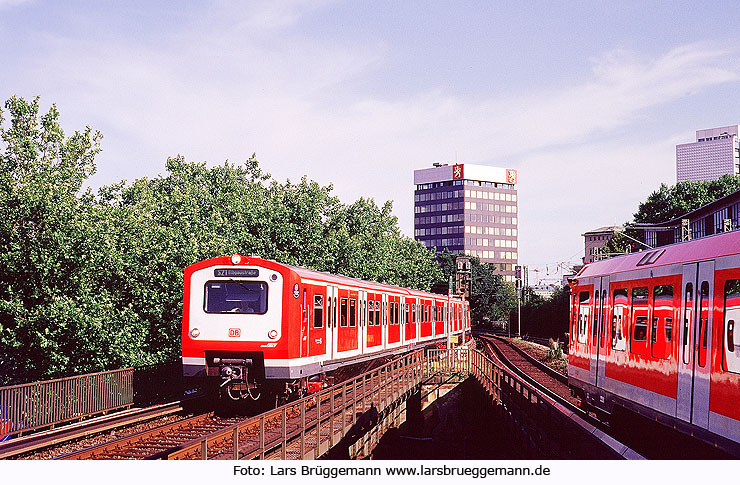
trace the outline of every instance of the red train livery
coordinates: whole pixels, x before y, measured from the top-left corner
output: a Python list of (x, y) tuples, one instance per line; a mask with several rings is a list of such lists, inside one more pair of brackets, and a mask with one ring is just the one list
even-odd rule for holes
[(698, 437), (735, 455), (740, 453), (740, 331), (735, 332), (735, 322), (740, 321), (740, 230), (587, 264), (579, 273), (572, 284), (569, 361), (569, 384), (575, 396), (581, 397), (584, 406), (611, 413), (616, 406), (645, 415)]
[(182, 337), (182, 354), (184, 373), (189, 389), (215, 383), (233, 399), (249, 397), (257, 399), (263, 387), (278, 392), (301, 392), (313, 386), (308, 379), (339, 367), (441, 341), (464, 339), (470, 327), (467, 302), (440, 295), (323, 273), (254, 257), (234, 255), (200, 262), (185, 268)]

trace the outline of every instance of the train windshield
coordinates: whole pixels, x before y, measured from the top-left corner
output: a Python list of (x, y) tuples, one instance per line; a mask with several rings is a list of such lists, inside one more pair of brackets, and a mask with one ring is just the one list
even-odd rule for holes
[(267, 310), (267, 296), (268, 288), (266, 283), (250, 281), (210, 281), (205, 284), (205, 313), (212, 313), (264, 314)]

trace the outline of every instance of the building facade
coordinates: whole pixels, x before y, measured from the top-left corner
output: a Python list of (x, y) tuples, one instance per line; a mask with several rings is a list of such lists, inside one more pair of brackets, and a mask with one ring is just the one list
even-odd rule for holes
[(714, 180), (726, 174), (736, 175), (740, 174), (740, 142), (738, 138), (739, 125), (733, 125), (696, 131), (696, 139), (695, 143), (680, 144), (676, 146), (676, 164), (677, 182), (690, 181)]
[(514, 268), (518, 260), (518, 227), (517, 170), (469, 164), (436, 164), (431, 168), (414, 170), (415, 197), (414, 238), (429, 248), (435, 247), (438, 253), (446, 249), (453, 253), (461, 253), (477, 257), (483, 262), (495, 265), (497, 274), (503, 274), (505, 281), (514, 282)]
[(623, 230), (623, 226), (606, 226), (581, 234), (584, 238), (585, 250), (583, 261), (584, 264), (593, 262), (594, 260), (598, 259), (599, 252), (614, 235), (615, 233)]
[(680, 242), (686, 240), (695, 239), (721, 233), (740, 229), (740, 190), (739, 190), (686, 214), (669, 221), (653, 224), (636, 224), (635, 227), (643, 230), (643, 240), (646, 245), (652, 248)]

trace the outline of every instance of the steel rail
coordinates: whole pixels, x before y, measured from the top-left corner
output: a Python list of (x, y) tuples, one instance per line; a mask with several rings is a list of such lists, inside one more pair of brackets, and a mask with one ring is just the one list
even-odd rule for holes
[[(64, 455), (54, 459), (72, 460), (104, 458), (109, 458), (112, 452), (118, 453), (126, 448), (135, 448), (137, 444), (142, 444), (152, 439), (158, 435), (165, 436), (178, 430), (190, 428), (200, 425), (204, 423), (213, 416), (212, 412), (181, 420), (136, 433), (109, 441)], [(165, 445), (159, 448), (167, 448)]]
[[(413, 376), (420, 382), (423, 360), (420, 353), (416, 352), (313, 395), (238, 423), (213, 423), (211, 413), (190, 418), (118, 439), (63, 456), (58, 459), (130, 458), (145, 459), (169, 459), (207, 457), (264, 458), (276, 449), (283, 459), (287, 455), (289, 446), (300, 440), (300, 457), (317, 457), (335, 444), (355, 423), (357, 416), (377, 404), (378, 409), (389, 406), (409, 389), (408, 377)], [(235, 452), (224, 452), (227, 446)], [(402, 366), (402, 362), (414, 366)]]
[(538, 360), (521, 348), (505, 339), (498, 336), (488, 337), (494, 339), (513, 349), (528, 361), (553, 378), (564, 384), (568, 384), (567, 376), (560, 373)]
[[(384, 366), (283, 407), (196, 439), (177, 447), (168, 453), (163, 453), (157, 458), (178, 459), (245, 459), (262, 458), (297, 459), (318, 458), (347, 435), (355, 424), (359, 408), (363, 414), (377, 404), (376, 412), (380, 414), (421, 383), (424, 360), (419, 353), (397, 359)], [(288, 408), (299, 409), (297, 416), (288, 417)], [(279, 431), (265, 424), (269, 422), (279, 424)], [(337, 407), (337, 396), (341, 396), (341, 404)]]
[[(507, 367), (515, 374), (559, 404), (579, 416), (590, 424), (604, 431), (608, 431), (608, 424), (603, 422), (587, 413), (581, 408), (566, 399), (545, 386), (511, 362), (497, 346), (497, 343), (502, 343), (500, 338), (494, 338), (491, 337), (482, 339), (489, 343), (499, 359)], [(545, 365), (533, 358), (515, 345), (502, 342), (522, 355), (530, 362), (534, 360), (534, 364), (548, 374), (552, 373), (556, 374), (554, 377), (567, 385), (567, 377), (563, 376), (550, 368), (542, 369)]]
[(51, 446), (58, 445), (65, 442), (122, 427), (150, 420), (159, 417), (177, 413), (183, 410), (181, 401), (173, 403), (163, 404), (141, 408), (137, 408), (88, 419), (80, 422), (13, 439), (0, 445), (0, 459), (10, 458)]

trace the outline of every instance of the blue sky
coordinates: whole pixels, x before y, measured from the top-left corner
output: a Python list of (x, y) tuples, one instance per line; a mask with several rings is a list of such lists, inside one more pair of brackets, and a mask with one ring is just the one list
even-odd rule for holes
[(105, 134), (93, 187), (162, 173), (167, 156), (181, 154), (191, 161), (241, 162), (255, 152), (263, 168), (279, 180), (307, 177), (335, 187), (335, 194), (348, 203), (361, 196), (392, 201), (403, 232), (413, 234), (412, 171), (438, 161), (458, 161), (519, 169), (520, 262), (540, 271), (530, 279), (559, 277), (552, 269), (562, 262), (577, 262), (583, 254), (583, 231), (629, 220), (640, 202), (662, 183), (675, 184), (675, 144), (693, 141), (695, 130), (739, 123), (740, 64), (738, 60), (740, 4), (685, 2), (298, 2), (149, 2), (0, 0), (0, 98), (40, 96), (44, 108), (56, 102), (67, 132), (89, 125)]

